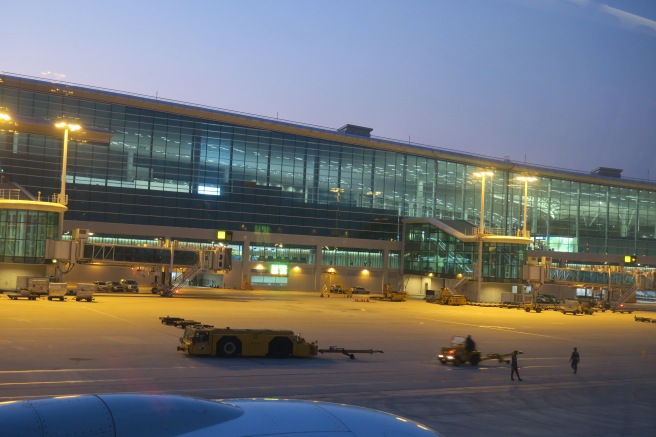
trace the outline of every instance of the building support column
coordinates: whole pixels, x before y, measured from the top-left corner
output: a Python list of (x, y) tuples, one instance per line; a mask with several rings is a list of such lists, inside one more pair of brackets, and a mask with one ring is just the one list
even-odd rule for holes
[(322, 280), (323, 272), (323, 258), (322, 254), (323, 246), (315, 246), (316, 255), (315, 258), (315, 262), (314, 266), (315, 270), (314, 291), (322, 291), (324, 285)]
[(390, 254), (388, 249), (384, 249), (383, 254), (382, 264), (383, 270), (382, 268), (381, 285), (381, 289), (378, 291), (380, 292), (384, 291), (385, 285), (389, 283), (389, 254)]
[(251, 287), (251, 274), (250, 251), (250, 245), (248, 240), (245, 236), (242, 248), (242, 267), (241, 272), (242, 276), (241, 287), (243, 289), (247, 288), (247, 286)]

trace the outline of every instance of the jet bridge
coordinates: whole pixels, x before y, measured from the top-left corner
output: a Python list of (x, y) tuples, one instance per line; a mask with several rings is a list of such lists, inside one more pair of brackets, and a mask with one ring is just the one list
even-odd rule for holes
[(46, 240), (46, 258), (68, 265), (68, 270), (77, 264), (90, 264), (110, 266), (132, 266), (137, 265), (145, 267), (169, 268), (170, 273), (176, 268), (184, 270), (177, 278), (169, 280), (169, 284), (162, 284), (157, 286), (161, 295), (170, 295), (173, 289), (187, 284), (200, 273), (210, 271), (230, 271), (232, 267), (232, 258), (231, 249), (223, 246), (210, 250), (202, 250), (171, 247), (159, 247), (137, 246), (94, 243), (88, 243), (85, 230), (76, 229), (71, 240)]
[(639, 278), (634, 272), (620, 271), (614, 271), (608, 268), (604, 270), (594, 269), (583, 269), (556, 267), (551, 266), (551, 258), (543, 256), (539, 265), (536, 257), (529, 257), (528, 263), (524, 267), (523, 278), (531, 284), (537, 292), (545, 283), (580, 287), (587, 288), (591, 287), (608, 290), (606, 300), (610, 301), (625, 302), (639, 289)]
[(630, 288), (634, 286), (635, 282), (635, 278), (633, 274), (625, 272), (609, 272), (605, 271), (551, 267), (548, 270), (548, 280), (553, 283), (570, 284), (588, 284), (594, 286), (607, 286), (623, 288)]

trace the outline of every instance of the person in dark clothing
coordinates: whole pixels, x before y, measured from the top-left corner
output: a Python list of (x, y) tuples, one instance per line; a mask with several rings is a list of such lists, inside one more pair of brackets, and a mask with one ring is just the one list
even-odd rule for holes
[(576, 347), (574, 347), (574, 348), (569, 361), (570, 361), (573, 372), (575, 375), (577, 372), (578, 363), (580, 360), (580, 356), (578, 352)]
[(516, 374), (519, 381), (522, 381), (518, 371), (518, 365), (517, 358), (518, 352), (519, 351), (515, 350), (512, 355), (511, 358), (511, 380), (515, 381), (514, 380), (514, 375)]
[(474, 341), (471, 336), (472, 335), (468, 335), (468, 336), (465, 340), (465, 348), (468, 353), (469, 353), (473, 352), (476, 348), (476, 345)]

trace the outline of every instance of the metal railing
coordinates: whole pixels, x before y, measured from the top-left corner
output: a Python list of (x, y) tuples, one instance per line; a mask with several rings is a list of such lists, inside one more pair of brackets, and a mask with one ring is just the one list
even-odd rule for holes
[(637, 284), (635, 284), (630, 288), (626, 291), (627, 292), (622, 293), (617, 302), (617, 304), (621, 304), (626, 302), (629, 298), (633, 296), (638, 289), (639, 288)]
[[(492, 228), (484, 227), (483, 230), (482, 234), (485, 235), (489, 235), (506, 236), (507, 234), (505, 229), (503, 228)], [(479, 232), (480, 228), (479, 227), (475, 227), (473, 228), (472, 229), (473, 235), (480, 235)]]
[(610, 280), (608, 272), (593, 271), (568, 268), (550, 267), (548, 272), (549, 278), (552, 282), (567, 283), (596, 284), (603, 285), (610, 285), (624, 287), (632, 287), (635, 283), (635, 278), (631, 273), (617, 272), (611, 273)]
[(190, 281), (202, 271), (203, 269), (200, 261), (199, 264), (194, 265), (189, 267), (184, 271), (182, 275), (178, 276), (177, 278), (173, 280), (171, 285), (173, 289), (174, 288), (179, 287), (184, 285)]
[(515, 233), (515, 236), (519, 237), (530, 238), (531, 236), (531, 232), (528, 230), (524, 231), (523, 229), (517, 229)]
[(0, 199), (7, 200), (20, 200), (20, 195), (21, 191), (18, 189), (0, 189)]
[(53, 203), (57, 203), (65, 205), (68, 203), (68, 195), (66, 195), (62, 198), (60, 194), (54, 194), (47, 196), (42, 197), (40, 191), (36, 199), (30, 196), (25, 194), (19, 189), (14, 188), (12, 189), (0, 189), (0, 200), (23, 200), (44, 202)]

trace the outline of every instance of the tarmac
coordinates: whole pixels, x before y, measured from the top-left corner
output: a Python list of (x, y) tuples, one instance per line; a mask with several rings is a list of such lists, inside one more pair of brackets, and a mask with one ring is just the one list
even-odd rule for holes
[[(0, 362), (0, 401), (92, 393), (167, 393), (211, 399), (274, 397), (327, 401), (374, 408), (416, 420), (447, 436), (487, 436), (494, 434), (545, 436), (653, 435), (656, 426), (656, 323), (637, 322), (634, 316), (652, 318), (654, 312), (638, 311), (633, 314), (599, 313), (592, 315), (565, 315), (552, 311), (536, 313), (513, 309), (429, 304), (418, 298), (399, 303), (341, 296), (319, 298), (319, 293), (301, 292), (188, 289), (185, 296), (165, 298), (150, 294), (98, 294), (94, 302), (59, 301), (14, 301), (0, 295), (0, 323), (3, 358)], [(311, 358), (270, 359), (265, 357), (228, 359), (187, 357), (176, 351), (180, 329), (162, 324), (158, 318), (166, 315), (193, 319), (219, 327), (292, 329), (323, 348), (336, 347), (383, 350), (383, 354), (357, 354), (353, 360), (341, 354), (326, 354)], [(436, 358), (441, 346), (448, 345), (453, 335), (472, 335), (483, 355), (520, 350), (519, 363), (522, 382), (510, 380), (510, 366), (492, 359), (475, 367), (443, 365)], [(582, 356), (575, 376), (567, 361), (574, 346)]]

